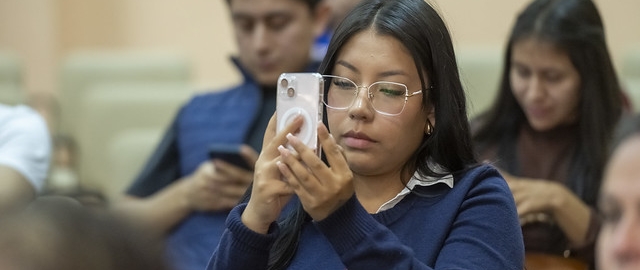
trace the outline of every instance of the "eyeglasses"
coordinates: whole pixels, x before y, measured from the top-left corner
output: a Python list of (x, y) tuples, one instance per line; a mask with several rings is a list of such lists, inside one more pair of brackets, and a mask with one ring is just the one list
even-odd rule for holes
[(383, 81), (379, 81), (367, 86), (359, 86), (350, 79), (338, 76), (328, 75), (323, 75), (325, 91), (325, 97), (323, 101), (325, 105), (329, 108), (337, 110), (345, 110), (352, 106), (357, 98), (360, 88), (366, 88), (368, 97), (374, 110), (383, 115), (393, 116), (401, 114), (409, 97), (422, 93), (422, 90), (417, 91), (410, 94), (406, 85), (401, 83)]

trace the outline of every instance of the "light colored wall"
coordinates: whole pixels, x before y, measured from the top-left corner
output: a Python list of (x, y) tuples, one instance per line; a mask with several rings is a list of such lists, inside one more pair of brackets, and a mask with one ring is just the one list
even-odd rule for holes
[[(240, 78), (226, 59), (235, 51), (235, 43), (230, 27), (227, 7), (224, 0), (189, 0), (185, 1), (163, 0), (112, 0), (108, 1), (88, 0), (1, 0), (0, 5), (0, 49), (15, 51), (24, 61), (25, 89), (30, 92), (57, 92), (58, 62), (68, 53), (78, 49), (137, 50), (167, 50), (182, 53), (191, 59), (194, 67), (194, 84), (201, 88), (217, 87), (234, 83)], [(450, 27), (457, 47), (478, 46), (502, 46), (515, 15), (529, 1), (521, 0), (429, 0), (436, 4)], [(603, 16), (612, 53), (617, 63), (627, 49), (640, 46), (640, 0), (596, 0)]]
[(22, 62), (24, 90), (28, 92), (53, 92), (56, 81), (56, 70), (55, 66), (58, 60), (57, 26), (57, 20), (55, 12), (56, 5), (54, 1), (24, 0), (1, 0), (0, 5), (0, 50), (7, 51), (17, 55)]
[[(434, 2), (447, 22), (453, 37), (456, 47), (495, 46), (503, 47), (516, 16), (529, 2), (528, 0), (480, 0), (476, 1), (460, 0), (429, 0)], [(595, 0), (604, 22), (608, 45), (616, 65), (618, 65), (625, 52), (630, 49), (640, 47), (640, 1), (634, 0)]]
[[(236, 51), (227, 6), (224, 0), (49, 0), (0, 0), (0, 50), (14, 52), (22, 61), (24, 91), (32, 95), (60, 93), (60, 63), (72, 52), (91, 50), (126, 51), (167, 51), (180, 54), (189, 59), (193, 68), (192, 86), (200, 90), (216, 88), (237, 83), (241, 78), (227, 59)], [(528, 0), (427, 0), (434, 3), (441, 12), (451, 31), (456, 49), (463, 54), (472, 48), (493, 48), (498, 58), (516, 14), (527, 4)], [(640, 47), (640, 0), (596, 0), (604, 19), (611, 51), (617, 66), (627, 49)], [(481, 87), (466, 87), (471, 101), (471, 114), (480, 111), (487, 106), (493, 94), (483, 90), (496, 88), (483, 83)], [(472, 74), (462, 74), (468, 81), (487, 78), (496, 71), (481, 70)], [(105, 190), (118, 191), (121, 187), (112, 185)], [(133, 175), (121, 176), (123, 181), (131, 179)], [(98, 187), (114, 181), (106, 181), (102, 183), (95, 183)], [(149, 142), (149, 147), (140, 151), (150, 151), (153, 144)], [(88, 138), (81, 138), (77, 141), (84, 141)], [(85, 152), (84, 158), (91, 156)]]
[(196, 87), (202, 89), (209, 88), (215, 88), (233, 83), (239, 79), (228, 60), (235, 50), (235, 41), (233, 37), (227, 5), (224, 0), (190, 0), (186, 1), (164, 0), (118, 0), (121, 13), (121, 24), (127, 27), (122, 28), (123, 43), (121, 44), (124, 48), (162, 50), (176, 50), (182, 52), (192, 60)]

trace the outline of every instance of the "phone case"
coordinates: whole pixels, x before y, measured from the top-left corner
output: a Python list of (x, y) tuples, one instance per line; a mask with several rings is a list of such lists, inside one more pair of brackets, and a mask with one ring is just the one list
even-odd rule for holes
[(220, 159), (225, 161), (235, 166), (240, 167), (247, 170), (251, 170), (251, 166), (247, 162), (240, 154), (240, 144), (213, 144), (209, 146), (209, 159)]
[(319, 73), (284, 73), (279, 77), (277, 91), (277, 130), (280, 131), (286, 127), (296, 116), (301, 115), (305, 118), (299, 133), (294, 134), (309, 147), (316, 150), (316, 153), (320, 154), (317, 137), (317, 123), (322, 120), (322, 102), (324, 87), (324, 81), (322, 77)]

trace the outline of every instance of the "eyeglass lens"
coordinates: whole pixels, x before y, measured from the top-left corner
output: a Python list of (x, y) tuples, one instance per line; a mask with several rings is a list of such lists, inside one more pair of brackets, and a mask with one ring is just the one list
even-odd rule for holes
[[(368, 96), (374, 109), (380, 113), (393, 115), (398, 114), (403, 110), (406, 100), (407, 92), (407, 88), (404, 84), (389, 82), (377, 82), (372, 84), (368, 88)], [(324, 75), (325, 94), (325, 105), (333, 109), (347, 109), (353, 104), (359, 92), (360, 87), (351, 80), (343, 77)]]

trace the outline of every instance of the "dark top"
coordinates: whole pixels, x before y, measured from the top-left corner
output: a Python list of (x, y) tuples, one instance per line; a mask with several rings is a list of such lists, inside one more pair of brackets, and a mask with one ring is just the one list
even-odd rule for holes
[[(354, 196), (341, 207), (322, 221), (308, 221), (303, 225), (297, 250), (288, 269), (490, 269), (523, 270), (524, 249), (515, 205), (507, 184), (494, 168), (485, 165), (454, 175), (455, 183), (452, 189), (443, 184), (415, 188), (416, 193), (410, 193), (392, 208), (375, 214), (369, 214)], [(240, 217), (247, 204), (243, 204), (233, 209), (227, 220), (227, 228), (207, 269), (266, 269), (271, 246), (281, 230), (274, 222), (269, 233), (264, 235), (253, 232), (241, 222)]]
[[(488, 147), (486, 151), (479, 153), (479, 159), (491, 162), (515, 176), (536, 179), (543, 179), (558, 182), (568, 187), (570, 177), (569, 172), (576, 145), (575, 134), (577, 130), (577, 125), (564, 126), (545, 132), (539, 132), (532, 129), (529, 125), (525, 124), (520, 128), (516, 141), (516, 157), (506, 157), (498, 154), (498, 145)], [(569, 241), (560, 228), (549, 214), (543, 213), (526, 218), (522, 228), (526, 252), (536, 252), (564, 256), (569, 255), (580, 259), (588, 263), (592, 263), (594, 259), (594, 247), (599, 225), (595, 209), (593, 208), (588, 232), (587, 245), (578, 248), (570, 245)], [(511, 167), (504, 161), (510, 158), (516, 158)]]

